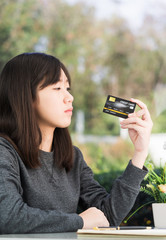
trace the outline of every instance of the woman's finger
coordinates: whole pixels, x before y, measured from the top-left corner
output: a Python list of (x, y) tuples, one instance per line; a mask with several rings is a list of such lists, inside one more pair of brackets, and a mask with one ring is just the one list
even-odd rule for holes
[(145, 109), (142, 109), (138, 111), (130, 114), (128, 115), (129, 119), (131, 117), (142, 117), (145, 113)]
[(131, 124), (135, 124), (141, 127), (147, 127), (147, 122), (142, 120), (141, 118), (135, 117), (131, 117), (125, 120), (120, 123), (122, 127), (123, 126), (129, 126)]
[(148, 120), (151, 119), (150, 114), (146, 105), (147, 104), (145, 104), (141, 101), (137, 99), (131, 98), (130, 101), (135, 102), (142, 110), (143, 108), (145, 112), (144, 113), (142, 116), (145, 117), (143, 118)]

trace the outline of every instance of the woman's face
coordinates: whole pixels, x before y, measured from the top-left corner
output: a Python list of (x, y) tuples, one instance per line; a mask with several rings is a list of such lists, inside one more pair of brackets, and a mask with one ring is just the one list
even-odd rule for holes
[(61, 128), (65, 128), (69, 126), (71, 122), (72, 110), (73, 110), (72, 103), (74, 98), (73, 97), (69, 92), (70, 88), (68, 80), (66, 76), (63, 71), (62, 69), (61, 72), (60, 79), (57, 83), (48, 86), (41, 90), (39, 85), (37, 92), (37, 98), (34, 104), (34, 106), (36, 113), (37, 118), (40, 129), (51, 128), (54, 130), (57, 127)]

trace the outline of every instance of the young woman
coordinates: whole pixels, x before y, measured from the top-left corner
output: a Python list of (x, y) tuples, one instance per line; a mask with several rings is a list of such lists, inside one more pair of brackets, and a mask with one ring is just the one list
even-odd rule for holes
[[(0, 78), (0, 233), (24, 233), (77, 231), (77, 229), (99, 226), (119, 225), (134, 204), (141, 183), (147, 171), (143, 166), (148, 153), (148, 147), (152, 123), (147, 107), (141, 101), (132, 99), (132, 101), (138, 104), (141, 109), (121, 122), (121, 127), (129, 130), (129, 134), (134, 146), (135, 151), (132, 159), (121, 177), (116, 180), (109, 194), (93, 179), (93, 175), (91, 169), (87, 165), (80, 150), (72, 145), (71, 139), (67, 127), (70, 125), (73, 107), (72, 108), (73, 96), (69, 93), (71, 82), (69, 74), (65, 66), (56, 57), (41, 53), (25, 53), (15, 57), (8, 62), (2, 71)], [(79, 205), (83, 209), (83, 213), (77, 214), (77, 209)]]

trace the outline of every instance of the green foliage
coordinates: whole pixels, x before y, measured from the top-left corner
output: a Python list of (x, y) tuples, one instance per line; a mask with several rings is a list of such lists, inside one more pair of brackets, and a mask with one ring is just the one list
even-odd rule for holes
[(100, 135), (100, 136), (105, 135), (112, 135), (116, 136), (119, 135), (120, 131), (120, 128), (119, 119), (114, 117), (110, 117), (110, 115), (108, 114), (103, 113), (103, 108), (105, 104), (106, 98), (101, 96), (101, 97), (100, 101), (96, 101), (95, 105), (93, 107), (92, 105), (92, 110), (86, 114), (86, 118), (87, 120), (85, 124), (85, 134), (89, 134)]
[[(23, 1), (14, 1), (10, 0), (6, 1), (2, 0), (0, 4), (0, 23), (1, 21), (0, 28), (0, 53), (1, 57), (0, 62), (0, 70), (5, 63), (10, 58), (23, 52), (30, 51), (34, 51), (34, 47), (38, 40), (38, 39), (42, 33), (42, 27), (43, 23), (42, 16), (42, 12), (41, 6), (37, 5), (35, 0)], [(40, 19), (40, 21), (37, 20)]]
[(148, 195), (143, 192), (140, 192), (137, 197), (134, 205), (131, 210), (125, 218), (123, 222), (122, 221), (122, 225), (126, 225), (135, 226), (133, 225), (140, 226), (154, 226), (153, 216), (151, 203), (155, 202), (153, 201), (155, 200)]
[(166, 203), (166, 163), (165, 166), (162, 168), (158, 169), (158, 173), (156, 173), (152, 164), (150, 163), (148, 163), (147, 166), (149, 170), (149, 171), (145, 179), (148, 182), (145, 184), (146, 185), (141, 187), (141, 191), (142, 191), (148, 195), (149, 195), (154, 198), (155, 202), (162, 203)]
[(127, 165), (133, 153), (133, 148), (131, 142), (129, 142), (120, 138), (113, 144), (107, 143), (95, 143), (79, 144), (76, 142), (73, 143), (76, 145), (81, 149), (84, 154), (85, 160), (92, 169), (95, 174), (107, 173), (117, 171), (123, 171)]
[[(141, 189), (140, 193), (137, 198), (137, 200), (134, 206), (128, 215), (123, 222), (126, 224), (130, 225), (130, 222), (132, 222), (131, 226), (132, 224), (133, 226), (133, 221), (137, 220), (136, 221), (136, 225), (142, 225), (141, 221), (140, 223), (140, 218), (141, 220), (143, 215), (143, 217), (144, 225), (148, 225), (153, 224), (152, 211), (151, 207), (151, 203), (157, 202), (158, 203), (166, 203), (166, 163), (164, 167), (156, 168), (155, 169), (152, 163), (151, 163), (147, 160), (146, 165), (149, 171), (141, 185)], [(141, 199), (142, 195), (144, 199)], [(142, 211), (142, 213), (139, 212)], [(134, 215), (134, 220), (133, 218)]]
[[(8, 60), (19, 53), (36, 51), (41, 39), (45, 37), (47, 44), (43, 47), (43, 51), (54, 55), (62, 60), (68, 68), (72, 78), (72, 93), (75, 97), (74, 106), (74, 111), (80, 110), (84, 110), (86, 119), (85, 134), (108, 135), (119, 135), (119, 124), (117, 119), (111, 116), (102, 113), (103, 107), (108, 94), (116, 95), (128, 99), (131, 97), (139, 98), (147, 104), (152, 115), (155, 121), (154, 128), (154, 132), (162, 132), (166, 131), (165, 122), (165, 112), (161, 117), (155, 118), (155, 111), (153, 102), (154, 94), (154, 90), (158, 84), (166, 84), (165, 72), (166, 66), (166, 45), (163, 40), (165, 37), (165, 21), (156, 21), (155, 16), (150, 16), (155, 20), (150, 22), (146, 21), (139, 32), (132, 33), (128, 23), (122, 18), (113, 16), (106, 20), (101, 20), (95, 17), (95, 9), (82, 2), (71, 5), (64, 0), (52, 0), (46, 1), (34, 0), (24, 1), (0, 0), (0, 6), (0, 70)], [(71, 130), (75, 131), (75, 113)], [(160, 34), (157, 33), (160, 28)]]
[(98, 173), (94, 175), (94, 178), (108, 191), (106, 192), (110, 192), (111, 188), (113, 184), (113, 183), (117, 177), (121, 176), (123, 172), (123, 170), (115, 169), (115, 166), (114, 168), (109, 170), (109, 172)]
[(164, 132), (165, 134), (166, 130), (166, 126), (165, 122), (166, 116), (166, 111), (163, 111), (160, 115), (153, 120), (155, 124), (154, 123), (153, 129), (153, 133), (162, 133)]

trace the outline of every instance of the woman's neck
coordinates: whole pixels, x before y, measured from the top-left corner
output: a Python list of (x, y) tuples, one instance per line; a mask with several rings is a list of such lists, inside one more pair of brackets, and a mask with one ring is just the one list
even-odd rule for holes
[(46, 152), (50, 152), (52, 151), (52, 147), (53, 137), (54, 132), (53, 130), (47, 131), (49, 130), (45, 131), (47, 130), (41, 130), (42, 137), (42, 141), (39, 147), (39, 149), (40, 149)]

